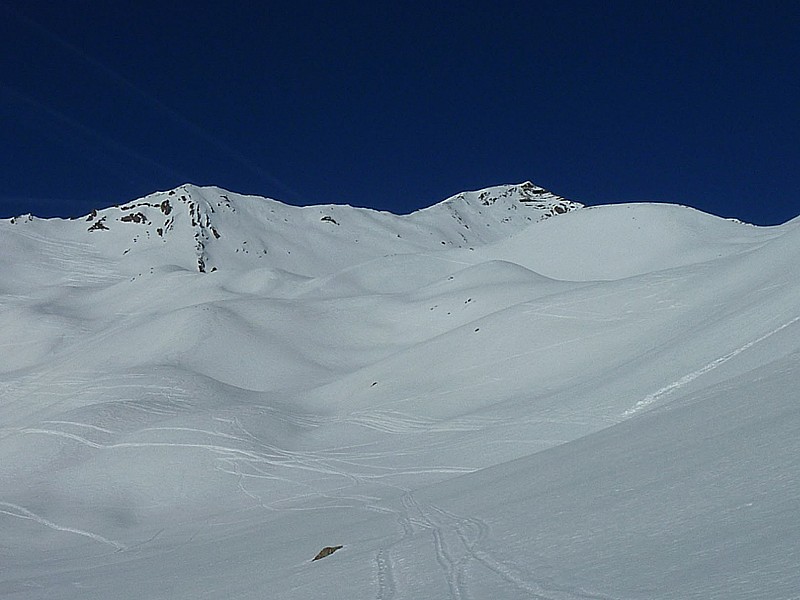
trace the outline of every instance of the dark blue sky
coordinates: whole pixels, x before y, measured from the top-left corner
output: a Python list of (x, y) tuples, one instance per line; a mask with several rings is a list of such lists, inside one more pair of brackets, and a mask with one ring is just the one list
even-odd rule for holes
[(76, 216), (187, 182), (210, 184), (299, 204), (336, 202), (408, 213), (462, 190), (527, 180), (585, 204), (631, 201), (675, 202), (760, 224), (777, 224), (800, 214), (800, 2), (680, 2), (461, 1), (201, 2), (0, 0), (0, 217), (30, 212), (43, 216)]

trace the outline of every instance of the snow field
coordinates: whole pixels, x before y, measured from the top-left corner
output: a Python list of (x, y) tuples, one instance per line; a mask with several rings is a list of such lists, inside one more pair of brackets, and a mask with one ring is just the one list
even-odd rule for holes
[[(406, 217), (336, 206), (298, 208), (192, 185), (101, 212), (92, 220), (0, 222), (0, 596), (11, 598), (429, 598), (482, 599), (798, 598), (800, 478), (797, 388), (800, 348), (800, 221), (762, 229), (667, 205), (622, 205), (554, 213), (564, 200), (521, 185), (467, 193)], [(312, 564), (309, 560), (328, 545), (344, 545), (336, 554)], [(109, 229), (86, 231), (102, 217)], [(141, 212), (140, 224), (120, 217)]]

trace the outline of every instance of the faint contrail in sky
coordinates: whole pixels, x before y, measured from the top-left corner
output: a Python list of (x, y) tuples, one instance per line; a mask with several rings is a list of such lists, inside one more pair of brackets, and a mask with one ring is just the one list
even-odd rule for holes
[(145, 164), (169, 176), (183, 180), (187, 180), (186, 175), (160, 163), (98, 131), (44, 103), (16, 89), (10, 87), (0, 82), (0, 91), (18, 102), (23, 103), (47, 115), (67, 129), (77, 130), (86, 137), (91, 138), (117, 152), (130, 158)]
[(280, 189), (293, 196), (295, 200), (304, 201), (304, 195), (298, 192), (270, 173), (243, 154), (213, 134), (189, 120), (172, 108), (122, 75), (31, 18), (21, 13), (4, 2), (0, 2), (0, 6), (39, 35), (56, 44), (84, 62), (101, 72), (119, 86), (134, 93), (152, 107), (161, 111), (183, 127), (199, 138), (211, 144), (230, 158), (240, 163), (252, 172), (265, 179)]

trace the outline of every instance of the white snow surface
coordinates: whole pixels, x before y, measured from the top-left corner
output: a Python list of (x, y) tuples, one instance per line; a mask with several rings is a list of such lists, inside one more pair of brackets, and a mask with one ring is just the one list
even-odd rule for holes
[[(764, 229), (673, 205), (637, 204), (585, 208), (528, 183), (464, 193), (406, 217), (338, 205), (291, 207), (274, 200), (188, 185), (73, 220), (21, 217), (0, 221), (0, 599), (515, 599), (519, 600), (800, 599), (800, 219)], [(311, 562), (322, 547), (342, 545), (333, 555)]]

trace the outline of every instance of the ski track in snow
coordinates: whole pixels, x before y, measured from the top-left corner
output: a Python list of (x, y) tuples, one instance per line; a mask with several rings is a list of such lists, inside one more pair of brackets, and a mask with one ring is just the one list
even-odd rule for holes
[(71, 421), (55, 420), (42, 421), (46, 424), (67, 425), (91, 429), (101, 432), (111, 434), (115, 434), (117, 432), (98, 426), (91, 424), (84, 423)]
[[(580, 588), (571, 588), (538, 582), (516, 564), (491, 552), (485, 548), (490, 536), (490, 528), (485, 522), (477, 518), (461, 516), (445, 510), (433, 504), (424, 504), (416, 500), (412, 492), (408, 491), (402, 496), (403, 522), (408, 524), (402, 539), (380, 549), (377, 555), (379, 590), (377, 600), (385, 600), (397, 593), (393, 585), (381, 583), (390, 580), (392, 562), (389, 555), (400, 543), (410, 539), (419, 528), (431, 534), (434, 554), (448, 588), (449, 597), (454, 600), (467, 600), (471, 597), (467, 579), (485, 582), (486, 576), (490, 573), (535, 600), (619, 600), (612, 596), (590, 592)], [(489, 571), (480, 574), (474, 572), (474, 564), (478, 564)]]
[(520, 567), (507, 559), (500, 559), (494, 554), (480, 547), (489, 537), (490, 530), (487, 524), (480, 519), (461, 516), (444, 510), (436, 505), (429, 505), (429, 508), (451, 522), (457, 535), (464, 546), (472, 557), (512, 585), (535, 598), (539, 598), (543, 600), (617, 600), (616, 598), (606, 595), (588, 592), (578, 588), (562, 588), (552, 585), (545, 585), (534, 580), (530, 576), (526, 575)]
[(420, 431), (429, 432), (448, 432), (481, 431), (486, 425), (497, 421), (492, 419), (481, 419), (473, 417), (466, 417), (449, 419), (445, 422), (437, 420), (395, 411), (381, 410), (365, 410), (355, 412), (341, 421), (351, 423), (379, 431), (394, 434), (412, 433)]
[[(378, 480), (406, 475), (447, 474), (459, 474), (471, 472), (476, 469), (468, 467), (439, 465), (419, 465), (412, 468), (400, 468), (366, 464), (370, 461), (388, 457), (390, 452), (372, 453), (331, 453), (325, 450), (310, 451), (288, 450), (264, 443), (239, 425), (244, 437), (214, 431), (184, 427), (158, 427), (141, 429), (137, 432), (157, 432), (174, 433), (191, 432), (240, 442), (256, 447), (248, 448), (208, 443), (167, 441), (131, 441), (112, 443), (101, 443), (73, 432), (37, 427), (30, 427), (17, 430), (21, 434), (50, 436), (70, 440), (94, 449), (107, 450), (163, 447), (168, 448), (205, 450), (228, 462), (234, 460), (251, 465), (263, 464), (282, 468), (300, 470), (341, 477), (358, 484), (371, 480)], [(240, 469), (231, 473), (238, 477), (277, 478), (272, 475), (243, 473)]]
[(758, 344), (800, 321), (800, 315), (748, 343), (692, 372), (648, 395), (622, 414), (622, 418), (628, 418), (675, 391), (687, 385), (698, 378), (715, 369)]
[(118, 551), (124, 550), (125, 546), (115, 541), (106, 538), (98, 534), (75, 528), (59, 525), (42, 517), (39, 515), (21, 506), (6, 502), (0, 501), (0, 507), (4, 507), (9, 510), (0, 509), (0, 513), (21, 519), (30, 520), (57, 531), (71, 533), (86, 537), (101, 543), (112, 546)]
[[(393, 549), (412, 538), (414, 534), (414, 530), (406, 511), (400, 511), (389, 509), (392, 514), (396, 515), (396, 521), (402, 532), (401, 537), (389, 544), (380, 548), (376, 555), (375, 559), (377, 571), (377, 584), (378, 588), (376, 600), (389, 600), (395, 596), (397, 592), (397, 584), (394, 573), (395, 569), (395, 564), (393, 554)], [(397, 490), (404, 492), (405, 494), (410, 493), (406, 490), (393, 486)]]
[[(27, 412), (26, 416), (28, 421), (37, 414), (52, 411), (56, 409), (69, 410), (70, 404), (88, 396), (96, 398), (94, 404), (112, 405), (119, 410), (139, 413), (161, 417), (173, 417), (192, 408), (194, 404), (194, 397), (189, 391), (176, 385), (155, 384), (143, 374), (117, 376), (99, 376), (94, 373), (81, 373), (68, 378), (61, 376), (62, 372), (55, 366), (36, 375), (22, 377), (3, 390), (3, 397), (19, 398), (2, 408), (9, 409), (15, 405), (28, 406), (32, 397), (41, 400), (35, 413)], [(76, 425), (95, 428), (98, 426), (83, 424)], [(126, 397), (134, 392), (140, 397)], [(56, 377), (45, 377), (52, 373)], [(105, 398), (112, 397), (111, 403)]]
[(396, 586), (393, 573), (393, 564), (388, 549), (380, 549), (376, 555), (377, 577), (378, 590), (376, 600), (389, 600), (395, 597), (396, 591)]
[[(193, 427), (151, 427), (138, 430), (137, 434), (152, 432), (166, 435), (199, 434), (242, 444), (238, 446), (227, 444), (154, 440), (102, 443), (74, 432), (51, 428), (31, 427), (18, 430), (20, 434), (45, 436), (64, 439), (100, 451), (128, 449), (169, 448), (179, 450), (197, 450), (211, 453), (215, 461), (214, 470), (235, 478), (236, 489), (251, 502), (263, 509), (273, 511), (291, 511), (326, 510), (333, 507), (356, 508), (379, 512), (392, 512), (379, 506), (377, 497), (354, 494), (350, 491), (367, 483), (394, 488), (389, 481), (393, 479), (434, 475), (451, 475), (472, 472), (474, 468), (441, 465), (431, 466), (417, 465), (412, 468), (401, 468), (369, 463), (390, 457), (390, 452), (371, 453), (317, 450), (313, 451), (286, 450), (264, 442), (245, 428), (237, 417), (228, 423), (234, 426), (238, 435)], [(260, 492), (254, 490), (247, 482), (259, 480), (282, 482), (303, 491), (296, 494), (266, 500)], [(323, 476), (319, 483), (332, 479), (341, 479), (345, 484), (332, 490), (317, 486), (314, 479), (299, 477), (300, 473)], [(111, 431), (81, 423), (60, 421), (49, 423), (71, 426), (85, 426), (90, 430), (105, 434)], [(296, 502), (307, 503), (310, 498), (324, 500), (319, 507), (293, 506)]]
[[(403, 496), (402, 503), (410, 523), (430, 531), (433, 541), (435, 557), (441, 569), (449, 590), (450, 597), (454, 600), (467, 600), (469, 596), (465, 580), (466, 557), (462, 555), (455, 559), (451, 552), (444, 532), (440, 524), (431, 519), (424, 509), (415, 499), (413, 494), (409, 492)], [(416, 512), (416, 516), (411, 515)]]

